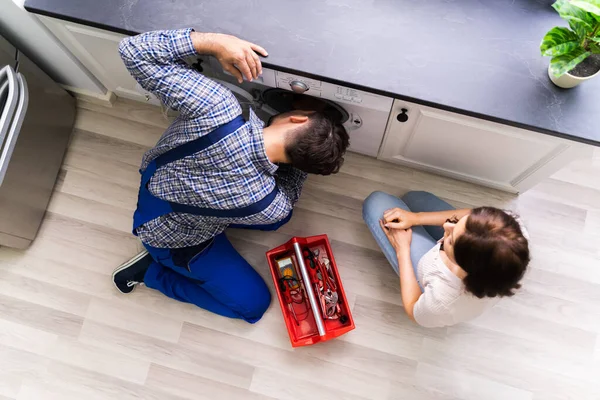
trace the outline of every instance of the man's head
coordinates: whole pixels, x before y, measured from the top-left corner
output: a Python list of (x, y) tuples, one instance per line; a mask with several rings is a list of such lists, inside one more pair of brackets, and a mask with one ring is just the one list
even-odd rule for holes
[(343, 156), (349, 144), (349, 138), (348, 134), (343, 126), (325, 113), (310, 111), (295, 110), (290, 112), (283, 113), (273, 117), (265, 131), (265, 140), (269, 136), (276, 137), (282, 146), (281, 150), (285, 153), (285, 161), (295, 167), (305, 172), (323, 175), (337, 173), (344, 161)]

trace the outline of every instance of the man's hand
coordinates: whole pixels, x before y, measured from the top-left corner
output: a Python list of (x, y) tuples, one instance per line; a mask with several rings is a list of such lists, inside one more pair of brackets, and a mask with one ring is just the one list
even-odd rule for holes
[(412, 229), (398, 229), (386, 228), (382, 219), (380, 225), (397, 254), (402, 250), (410, 251), (410, 246), (412, 239)]
[(404, 210), (400, 208), (394, 208), (384, 212), (383, 219), (386, 227), (393, 229), (401, 229), (403, 230), (411, 228), (413, 226), (418, 225), (418, 219), (417, 214), (409, 211)]
[(193, 43), (196, 50), (199, 54), (205, 54), (214, 56), (220, 63), (225, 70), (237, 78), (238, 82), (242, 83), (244, 76), (249, 82), (257, 78), (262, 72), (262, 65), (257, 53), (265, 57), (269, 56), (267, 51), (263, 48), (255, 44), (251, 43), (230, 35), (213, 33), (206, 33), (192, 32), (191, 37)]

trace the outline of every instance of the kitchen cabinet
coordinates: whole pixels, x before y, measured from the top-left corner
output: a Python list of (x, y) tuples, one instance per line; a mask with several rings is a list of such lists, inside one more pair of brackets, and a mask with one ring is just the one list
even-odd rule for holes
[(119, 42), (125, 35), (115, 33), (67, 21), (60, 20), (44, 16), (37, 16), (44, 24), (70, 51), (104, 86), (118, 96), (159, 105), (158, 99), (150, 93), (145, 91), (131, 76), (120, 59), (118, 48)]
[(592, 156), (592, 148), (578, 143), (539, 133), (445, 111), (400, 100), (395, 100), (379, 155), (380, 160), (401, 164), (455, 178), (510, 192), (523, 192), (577, 158), (588, 158)]

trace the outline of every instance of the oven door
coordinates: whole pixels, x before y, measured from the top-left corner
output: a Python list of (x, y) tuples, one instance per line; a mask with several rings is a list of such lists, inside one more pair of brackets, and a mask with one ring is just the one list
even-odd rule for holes
[(210, 78), (213, 80), (230, 89), (238, 101), (242, 109), (243, 116), (247, 121), (249, 118), (249, 110), (252, 109), (257, 116), (266, 124), (267, 124), (271, 117), (279, 113), (277, 110), (264, 103), (262, 99), (262, 95), (263, 91), (269, 90), (268, 87), (262, 85), (244, 82), (242, 86), (217, 78)]
[(262, 92), (262, 102), (266, 105), (280, 113), (296, 110), (315, 111), (321, 112), (329, 116), (335, 121), (344, 124), (350, 119), (350, 114), (342, 107), (333, 101), (304, 94), (295, 93), (288, 90), (277, 88), (272, 88)]

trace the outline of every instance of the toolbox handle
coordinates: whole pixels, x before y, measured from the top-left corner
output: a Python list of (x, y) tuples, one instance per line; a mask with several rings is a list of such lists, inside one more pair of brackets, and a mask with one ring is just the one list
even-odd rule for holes
[(301, 250), (300, 246), (298, 242), (294, 242), (294, 248), (298, 262), (299, 268), (303, 279), (306, 292), (307, 292), (311, 308), (314, 316), (318, 331), (320, 336), (325, 336), (326, 332), (323, 320), (321, 316), (321, 311), (319, 305), (312, 287), (310, 278), (304, 262), (303, 254)]

